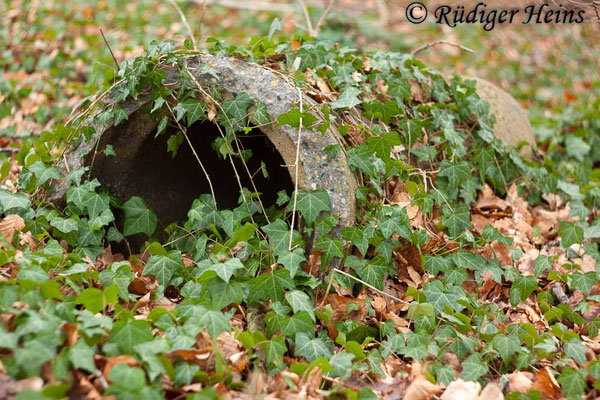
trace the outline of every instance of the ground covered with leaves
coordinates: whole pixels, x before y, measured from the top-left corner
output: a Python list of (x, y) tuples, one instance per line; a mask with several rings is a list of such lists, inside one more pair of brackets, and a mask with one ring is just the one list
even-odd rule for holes
[[(596, 203), (600, 193), (598, 174), (598, 81), (589, 78), (587, 55), (582, 55), (575, 79), (581, 84), (559, 90), (562, 99), (539, 102), (543, 93), (535, 86), (534, 119), (538, 145), (509, 148), (493, 137), (487, 104), (476, 96), (473, 82), (437, 72), (434, 57), (425, 64), (406, 52), (356, 50), (365, 30), (334, 18), (318, 40), (292, 30), (294, 26), (265, 12), (236, 23), (242, 13), (217, 10), (205, 29), (217, 21), (235, 27), (206, 42), (206, 52), (240, 58), (282, 74), (313, 100), (302, 109), (296, 108), (274, 121), (264, 120), (263, 105), (243, 93), (227, 101), (203, 90), (186, 72), (186, 62), (197, 53), (191, 40), (176, 45), (148, 40), (160, 35), (177, 39), (187, 31), (170, 5), (130, 3), (118, 14), (119, 2), (78, 2), (75, 6), (33, 1), (28, 8), (5, 2), (10, 21), (0, 32), (7, 45), (2, 54), (0, 125), (5, 152), (0, 193), (0, 398), (192, 398), (292, 398), (521, 399), (597, 397), (600, 390), (600, 288), (598, 280), (600, 225)], [(360, 211), (356, 225), (331, 235), (337, 221), (325, 190), (280, 193), (276, 206), (265, 209), (256, 193), (241, 189), (239, 206), (231, 210), (218, 209), (209, 194), (196, 199), (185, 220), (164, 229), (141, 197), (118, 201), (82, 168), (63, 176), (56, 166), (67, 148), (89, 137), (88, 115), (98, 124), (117, 124), (126, 118), (117, 101), (143, 93), (151, 95), (161, 135), (177, 127), (165, 149), (175, 156), (189, 126), (202, 119), (221, 125), (223, 134), (214, 147), (225, 158), (250, 156), (236, 147), (238, 136), (257, 123), (337, 129), (346, 145), (327, 149), (332, 155), (344, 151), (361, 184), (356, 193)], [(116, 69), (95, 28), (109, 22), (114, 31), (107, 34), (118, 58), (138, 57)], [(61, 209), (44, 200), (58, 181), (70, 183)], [(119, 81), (113, 101), (100, 106), (90, 95)], [(179, 88), (162, 85), (166, 67), (181, 67)], [(250, 31), (258, 26), (258, 35), (240, 44), (239, 29)], [(140, 249), (129, 246), (130, 236), (142, 234), (147, 241)], [(190, 19), (204, 15), (201, 6), (189, 10)], [(164, 32), (153, 31), (161, 19)], [(559, 79), (550, 90), (565, 84)]]

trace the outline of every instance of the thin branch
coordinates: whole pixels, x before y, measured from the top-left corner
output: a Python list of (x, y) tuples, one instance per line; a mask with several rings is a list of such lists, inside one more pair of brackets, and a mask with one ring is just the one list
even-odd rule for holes
[(297, 139), (296, 153), (295, 164), (295, 179), (294, 177), (295, 184), (294, 199), (292, 213), (292, 218), (290, 226), (289, 252), (292, 250), (293, 232), (294, 228), (295, 218), (297, 203), (298, 185), (299, 179), (299, 158), (300, 150), (301, 136), (303, 121), (302, 115), (303, 109), (303, 97), (300, 88), (297, 88), (298, 92), (300, 108), (300, 112), (299, 125)]
[(212, 197), (213, 197), (213, 201), (215, 209), (217, 209), (216, 197), (214, 189), (212, 183), (211, 179), (208, 173), (200, 159), (188, 136), (187, 131), (179, 122), (176, 117), (171, 107), (168, 102), (165, 102), (173, 118), (181, 131), (194, 155), (202, 170), (208, 182)]
[(0, 152), (5, 153), (17, 153), (21, 150), (18, 148), (0, 148)]
[(249, 1), (227, 0), (178, 0), (179, 2), (200, 4), (204, 2), (209, 5), (218, 5), (226, 8), (250, 10), (251, 11), (268, 11), (278, 13), (291, 13), (295, 10), (291, 5), (287, 4), (279, 3), (268, 1)]
[(382, 291), (367, 283), (362, 280), (336, 268), (334, 268), (333, 271), (348, 277), (356, 281), (361, 283), (369, 288), (374, 291), (380, 294), (388, 297), (394, 300), (404, 304), (408, 304), (410, 303), (397, 297)]
[(107, 40), (102, 29), (100, 27), (100, 32), (105, 44), (109, 51), (117, 68), (117, 70), (120, 68), (117, 60)]
[(199, 27), (198, 40), (201, 45), (203, 42), (203, 24), (207, 9), (207, 0), (204, 0), (203, 4), (202, 5), (202, 9), (199, 22)]
[(193, 32), (193, 31), (190, 26), (185, 15), (181, 9), (174, 0), (168, 0), (171, 5), (175, 8), (179, 15), (182, 22), (183, 23), (194, 46), (194, 50), (198, 51), (199, 49), (196, 42)]
[(476, 53), (472, 50), (459, 44), (450, 41), (444, 40), (438, 40), (421, 46), (414, 50), (411, 54), (413, 57), (425, 50), (432, 47), (443, 44), (455, 47), (472, 54)]
[(319, 33), (320, 28), (325, 21), (333, 6), (336, 0), (330, 0), (329, 2), (315, 26), (315, 35)]
[(310, 36), (316, 36), (313, 27), (312, 23), (307, 6), (304, 0), (299, 0), (299, 2), (303, 11), (307, 26), (307, 29)]

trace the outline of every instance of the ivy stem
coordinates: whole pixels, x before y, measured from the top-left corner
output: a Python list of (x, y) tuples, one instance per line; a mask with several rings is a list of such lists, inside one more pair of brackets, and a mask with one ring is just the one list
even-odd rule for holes
[(300, 114), (298, 131), (297, 140), (296, 152), (295, 165), (295, 177), (294, 181), (295, 185), (293, 206), (292, 213), (292, 218), (290, 226), (290, 236), (288, 250), (291, 251), (292, 249), (293, 233), (294, 228), (296, 211), (297, 203), (298, 185), (299, 165), (299, 155), (300, 151), (301, 135), (303, 123), (302, 113), (303, 111), (303, 97), (300, 88), (297, 88), (298, 92), (300, 108)]

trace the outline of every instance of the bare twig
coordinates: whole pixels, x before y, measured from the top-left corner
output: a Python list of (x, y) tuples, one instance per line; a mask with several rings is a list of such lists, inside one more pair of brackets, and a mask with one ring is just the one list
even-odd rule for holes
[(201, 45), (203, 42), (203, 24), (207, 9), (207, 0), (204, 0), (202, 7), (201, 15), (200, 17), (198, 30), (199, 30), (198, 36), (198, 40)]
[(168, 102), (165, 102), (174, 120), (178, 126), (186, 140), (193, 154), (200, 166), (208, 182), (212, 197), (213, 197), (213, 203), (216, 210), (217, 206), (215, 192), (212, 183), (211, 179), (208, 173), (200, 159), (188, 136), (187, 131), (179, 122), (176, 117), (171, 107)]
[(297, 88), (298, 92), (300, 108), (300, 112), (299, 125), (297, 139), (296, 153), (295, 164), (295, 175), (294, 179), (295, 183), (294, 199), (292, 213), (292, 218), (290, 226), (289, 252), (292, 250), (293, 232), (294, 228), (295, 218), (297, 203), (298, 185), (299, 179), (299, 159), (301, 138), (301, 134), (303, 122), (302, 116), (303, 108), (303, 97), (300, 88)]
[(472, 54), (476, 53), (472, 50), (459, 44), (450, 41), (444, 40), (438, 40), (421, 46), (414, 50), (411, 54), (413, 57), (425, 50), (432, 47), (443, 44), (459, 48), (460, 49)]
[(102, 29), (100, 27), (100, 32), (105, 44), (109, 51), (117, 68), (117, 70), (120, 68), (117, 60), (107, 40)]
[(330, 12), (336, 0), (330, 0), (314, 28), (315, 32), (315, 36), (319, 32), (320, 28), (325, 21), (325, 20)]
[(18, 148), (0, 148), (0, 152), (5, 153), (18, 153), (20, 149)]
[(334, 267), (333, 271), (348, 277), (356, 281), (361, 283), (372, 290), (380, 294), (388, 297), (394, 300), (404, 304), (408, 304), (410, 303), (397, 297), (380, 290), (369, 284), (360, 279), (355, 277), (352, 275), (340, 270)]
[(295, 10), (291, 5), (278, 2), (264, 1), (249, 1), (227, 0), (178, 0), (179, 2), (196, 3), (198, 4), (205, 3), (209, 5), (217, 5), (228, 8), (249, 10), (252, 11), (268, 11), (278, 13), (291, 13)]
[(304, 0), (299, 0), (305, 19), (309, 35), (314, 36), (315, 36), (315, 34), (312, 23), (307, 6)]
[(196, 42), (193, 32), (193, 31), (190, 26), (185, 15), (181, 9), (174, 0), (168, 0), (171, 5), (175, 8), (179, 15), (182, 22), (183, 23), (194, 46), (194, 50), (198, 51), (199, 49)]

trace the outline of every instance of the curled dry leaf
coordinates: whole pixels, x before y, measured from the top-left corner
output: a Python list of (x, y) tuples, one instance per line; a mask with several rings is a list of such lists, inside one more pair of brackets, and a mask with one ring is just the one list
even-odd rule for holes
[(0, 231), (9, 243), (12, 243), (14, 236), (16, 232), (20, 232), (25, 227), (25, 223), (22, 217), (16, 214), (12, 214), (6, 216), (0, 224)]
[(532, 379), (533, 375), (528, 372), (517, 371), (508, 375), (507, 375), (509, 382), (509, 391), (522, 393), (526, 393), (531, 390), (532, 384)]
[(442, 400), (458, 400), (477, 399), (482, 386), (477, 382), (468, 381), (464, 381), (460, 378), (455, 381), (451, 382), (440, 398)]
[(426, 400), (439, 393), (443, 388), (427, 380), (421, 371), (421, 363), (414, 361), (411, 368), (411, 375), (412, 381), (406, 390), (404, 397), (405, 400)]
[(503, 400), (504, 396), (502, 392), (502, 389), (499, 384), (494, 382), (490, 382), (482, 391), (476, 400)]

